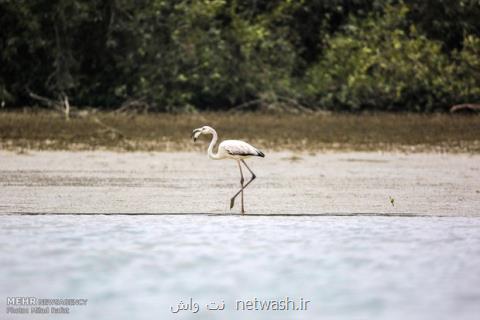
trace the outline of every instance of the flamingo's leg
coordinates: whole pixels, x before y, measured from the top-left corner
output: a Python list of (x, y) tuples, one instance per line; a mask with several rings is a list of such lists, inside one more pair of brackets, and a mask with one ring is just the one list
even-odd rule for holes
[[(244, 179), (243, 172), (241, 166), (240, 161), (237, 160), (238, 166), (239, 166), (240, 174), (241, 195), (241, 212), (243, 215), (244, 211), (244, 202), (243, 187)], [(232, 209), (234, 205), (235, 198), (234, 196), (231, 200), (230, 205), (230, 209)]]
[(253, 172), (248, 166), (244, 160), (240, 160), (245, 166), (252, 175), (251, 181), (252, 179), (253, 181), (256, 177), (256, 176)]
[(252, 175), (251, 179), (244, 185), (243, 184), (243, 174), (241, 170), (241, 166), (239, 161), (239, 165), (242, 177), (242, 186), (240, 190), (231, 198), (230, 205), (230, 209), (232, 209), (234, 204), (235, 199), (241, 192), (242, 194), (242, 213), (244, 213), (243, 208), (243, 191), (256, 177), (256, 176), (253, 172), (246, 164), (244, 160), (239, 160), (242, 162)]
[[(243, 188), (244, 178), (241, 166), (240, 161), (237, 162), (239, 167), (241, 179), (240, 180), (240, 184), (241, 188)], [(241, 194), (241, 213), (243, 214), (245, 213), (244, 206), (244, 193), (242, 189)]]

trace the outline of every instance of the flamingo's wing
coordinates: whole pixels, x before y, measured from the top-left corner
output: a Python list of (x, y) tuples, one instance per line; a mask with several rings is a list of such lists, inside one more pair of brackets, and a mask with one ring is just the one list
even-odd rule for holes
[(228, 154), (236, 156), (257, 156), (264, 157), (264, 156), (263, 152), (262, 152), (251, 145), (243, 141), (237, 140), (225, 140), (218, 146), (221, 148), (225, 150)]

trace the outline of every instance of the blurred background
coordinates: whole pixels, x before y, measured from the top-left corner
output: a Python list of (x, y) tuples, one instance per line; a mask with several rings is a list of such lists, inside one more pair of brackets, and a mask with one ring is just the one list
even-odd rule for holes
[(420, 112), (447, 111), (455, 104), (480, 103), (480, 1), (476, 0), (327, 0), (298, 1), (220, 0), (87, 0), (0, 0), (0, 102), (3, 109), (31, 106), (72, 106), (109, 110), (127, 108), (145, 111), (183, 112), (229, 110), (266, 110), (295, 111), (320, 110), (350, 111), (371, 110)]
[[(171, 308), (192, 300), (203, 304), (201, 313), (182, 312), (175, 319), (446, 319), (477, 320), (480, 313), (480, 95), (480, 0), (195, 0), (0, 0), (0, 316), (8, 297), (87, 298), (89, 305), (54, 319), (133, 319), (172, 318)], [(247, 160), (258, 177), (245, 193), (248, 215), (240, 216), (238, 206), (229, 211), (230, 198), (239, 186), (239, 170), (233, 161), (210, 162), (205, 155), (211, 137), (203, 137), (194, 144), (189, 137), (193, 129), (205, 125), (215, 127), (221, 139), (242, 139), (266, 153), (265, 159)], [(265, 299), (302, 298), (313, 301), (308, 312), (269, 313), (258, 310), (245, 314), (234, 309), (236, 299)], [(225, 313), (204, 309), (205, 304), (226, 301)], [(49, 319), (50, 314), (19, 319)]]

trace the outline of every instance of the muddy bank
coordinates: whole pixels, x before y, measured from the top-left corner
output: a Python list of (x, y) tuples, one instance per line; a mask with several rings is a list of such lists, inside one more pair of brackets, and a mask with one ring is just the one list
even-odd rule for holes
[(373, 152), (378, 151), (419, 153), (427, 152), (470, 153), (480, 154), (480, 117), (442, 114), (431, 115), (395, 113), (359, 114), (326, 114), (322, 113), (293, 115), (289, 114), (229, 113), (121, 115), (107, 112), (89, 114), (66, 121), (59, 114), (51, 112), (2, 112), (0, 116), (0, 150), (23, 152), (31, 150), (50, 151), (90, 151), (95, 150), (120, 151), (167, 152), (188, 151), (197, 152), (205, 150), (208, 137), (200, 139), (202, 143), (193, 144), (189, 138), (193, 129), (205, 125), (210, 125), (216, 129), (221, 139), (239, 139), (247, 141), (263, 149), (275, 150), (316, 151), (326, 150), (341, 152)]
[[(311, 154), (306, 153), (270, 152), (265, 159), (254, 159), (247, 162), (258, 177), (248, 188), (245, 195), (247, 214), (376, 215), (480, 216), (480, 155), (421, 153), (413, 154), (391, 153), (363, 153), (359, 152)], [(155, 153), (142, 152), (126, 153), (104, 152), (28, 152), (24, 154), (2, 151), (0, 155), (0, 213), (80, 213), (103, 214), (125, 213), (138, 214), (142, 213), (157, 214), (178, 213), (221, 214), (238, 213), (239, 207), (228, 210), (229, 197), (235, 193), (239, 185), (239, 175), (237, 165), (230, 160), (216, 161), (209, 160), (204, 153), (189, 152)]]

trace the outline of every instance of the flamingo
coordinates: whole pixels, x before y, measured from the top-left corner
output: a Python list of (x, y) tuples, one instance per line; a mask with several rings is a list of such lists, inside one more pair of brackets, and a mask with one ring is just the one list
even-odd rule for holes
[[(236, 197), (241, 193), (241, 213), (245, 214), (244, 205), (244, 200), (243, 191), (256, 177), (253, 171), (249, 168), (244, 159), (254, 156), (265, 157), (264, 153), (246, 142), (239, 140), (225, 140), (219, 144), (216, 155), (213, 151), (218, 139), (217, 131), (209, 126), (205, 126), (193, 130), (192, 135), (194, 143), (201, 134), (212, 134), (212, 139), (208, 148), (208, 157), (213, 160), (232, 159), (237, 161), (240, 172), (240, 182), (241, 188), (230, 200), (230, 209), (233, 208)], [(244, 186), (244, 178), (242, 170), (242, 163), (251, 174), (251, 178)]]

